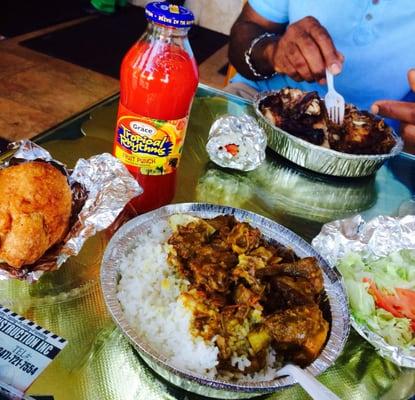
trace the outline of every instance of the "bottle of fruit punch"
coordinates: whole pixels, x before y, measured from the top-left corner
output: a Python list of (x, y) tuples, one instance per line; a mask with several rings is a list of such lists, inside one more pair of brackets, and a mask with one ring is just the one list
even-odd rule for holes
[(189, 30), (194, 21), (194, 16), (189, 10), (181, 6), (171, 5), (167, 2), (152, 2), (147, 5), (145, 12), (149, 23), (146, 31), (138, 41), (127, 53), (121, 65), (120, 88), (120, 97), (113, 152), (116, 157), (124, 163), (143, 188), (145, 192), (131, 203), (138, 212), (145, 212), (170, 203), (174, 196), (176, 183), (176, 174), (184, 142), (189, 112), (198, 85), (198, 70), (187, 36)]

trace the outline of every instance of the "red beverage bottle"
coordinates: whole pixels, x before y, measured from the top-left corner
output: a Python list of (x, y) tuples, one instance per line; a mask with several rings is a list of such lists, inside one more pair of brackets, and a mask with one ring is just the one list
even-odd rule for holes
[(124, 57), (121, 67), (120, 86), (120, 98), (115, 135), (113, 153), (128, 169), (138, 181), (144, 190), (143, 194), (132, 201), (133, 207), (140, 213), (155, 209), (171, 202), (175, 194), (176, 174), (184, 142), (190, 108), (197, 88), (198, 80), (198, 69), (188, 40), (187, 33), (194, 21), (193, 13), (181, 6), (171, 5), (167, 2), (153, 2), (146, 5), (146, 14), (149, 24), (145, 33)]

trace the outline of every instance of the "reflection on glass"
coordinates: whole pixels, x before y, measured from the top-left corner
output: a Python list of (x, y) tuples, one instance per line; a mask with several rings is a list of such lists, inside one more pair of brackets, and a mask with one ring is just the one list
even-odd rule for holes
[(344, 179), (324, 177), (324, 181), (320, 176), (294, 167), (272, 153), (261, 166), (252, 172), (244, 173), (221, 168), (209, 163), (203, 176), (199, 179), (196, 190), (196, 197), (197, 201), (229, 205), (242, 208), (248, 208), (260, 213), (265, 214), (310, 239), (312, 234), (317, 233), (321, 224), (369, 209), (376, 202), (375, 177), (360, 179)]
[(78, 256), (69, 258), (67, 262), (63, 264), (59, 270), (44, 273), (39, 280), (34, 283), (13, 279), (0, 280), (0, 304), (10, 308), (14, 311), (23, 314), (29, 309), (35, 306), (53, 305), (53, 304), (82, 296), (98, 284), (99, 276), (99, 269), (102, 255), (107, 241), (103, 233), (100, 233), (86, 241)]

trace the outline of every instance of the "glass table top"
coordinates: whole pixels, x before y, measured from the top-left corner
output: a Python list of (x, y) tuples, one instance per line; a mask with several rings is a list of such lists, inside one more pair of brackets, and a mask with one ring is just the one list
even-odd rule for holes
[[(210, 162), (205, 147), (210, 126), (215, 119), (225, 114), (254, 114), (249, 102), (200, 84), (193, 106), (179, 171), (177, 191), (173, 202), (207, 202), (243, 208), (253, 211), (279, 222), (309, 241), (319, 232), (323, 223), (359, 213), (368, 219), (380, 214), (396, 215), (414, 212), (415, 176), (415, 156), (402, 154), (383, 166), (374, 177), (347, 179), (323, 176), (297, 167), (270, 151), (265, 162), (253, 172), (239, 172), (221, 168)], [(15, 281), (0, 281), (0, 302), (46, 328), (68, 339), (69, 344), (28, 391), (35, 395), (53, 395), (55, 400), (78, 399), (116, 400), (155, 399), (197, 399), (201, 397), (171, 385), (151, 371), (115, 326), (105, 308), (99, 283), (100, 261), (109, 236), (103, 232), (90, 240), (79, 256), (72, 258), (57, 272), (45, 274), (39, 282), (33, 285)], [(415, 393), (415, 371), (398, 367), (378, 356), (374, 349), (352, 330), (345, 349), (336, 363), (319, 378), (342, 399), (406, 399)], [(36, 141), (50, 151), (54, 157), (72, 167), (78, 159), (104, 152), (111, 152), (118, 99), (112, 98), (95, 108), (38, 137)], [(305, 399), (309, 398), (298, 385), (263, 397), (271, 399)]]

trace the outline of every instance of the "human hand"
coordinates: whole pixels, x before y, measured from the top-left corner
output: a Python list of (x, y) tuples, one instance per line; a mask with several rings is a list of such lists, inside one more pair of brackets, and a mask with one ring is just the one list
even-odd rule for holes
[(344, 59), (343, 55), (337, 51), (330, 36), (325, 28), (314, 17), (308, 16), (288, 26), (282, 37), (270, 49), (269, 58), (276, 72), (285, 74), (296, 81), (303, 81), (325, 83), (325, 69), (327, 68), (334, 74), (340, 73)]
[[(415, 154), (415, 103), (389, 100), (381, 100), (374, 103), (371, 108), (371, 113), (378, 114), (384, 117), (394, 119), (401, 121), (401, 135), (405, 145), (405, 151)], [(415, 91), (415, 68), (408, 71), (408, 80), (412, 91)]]

